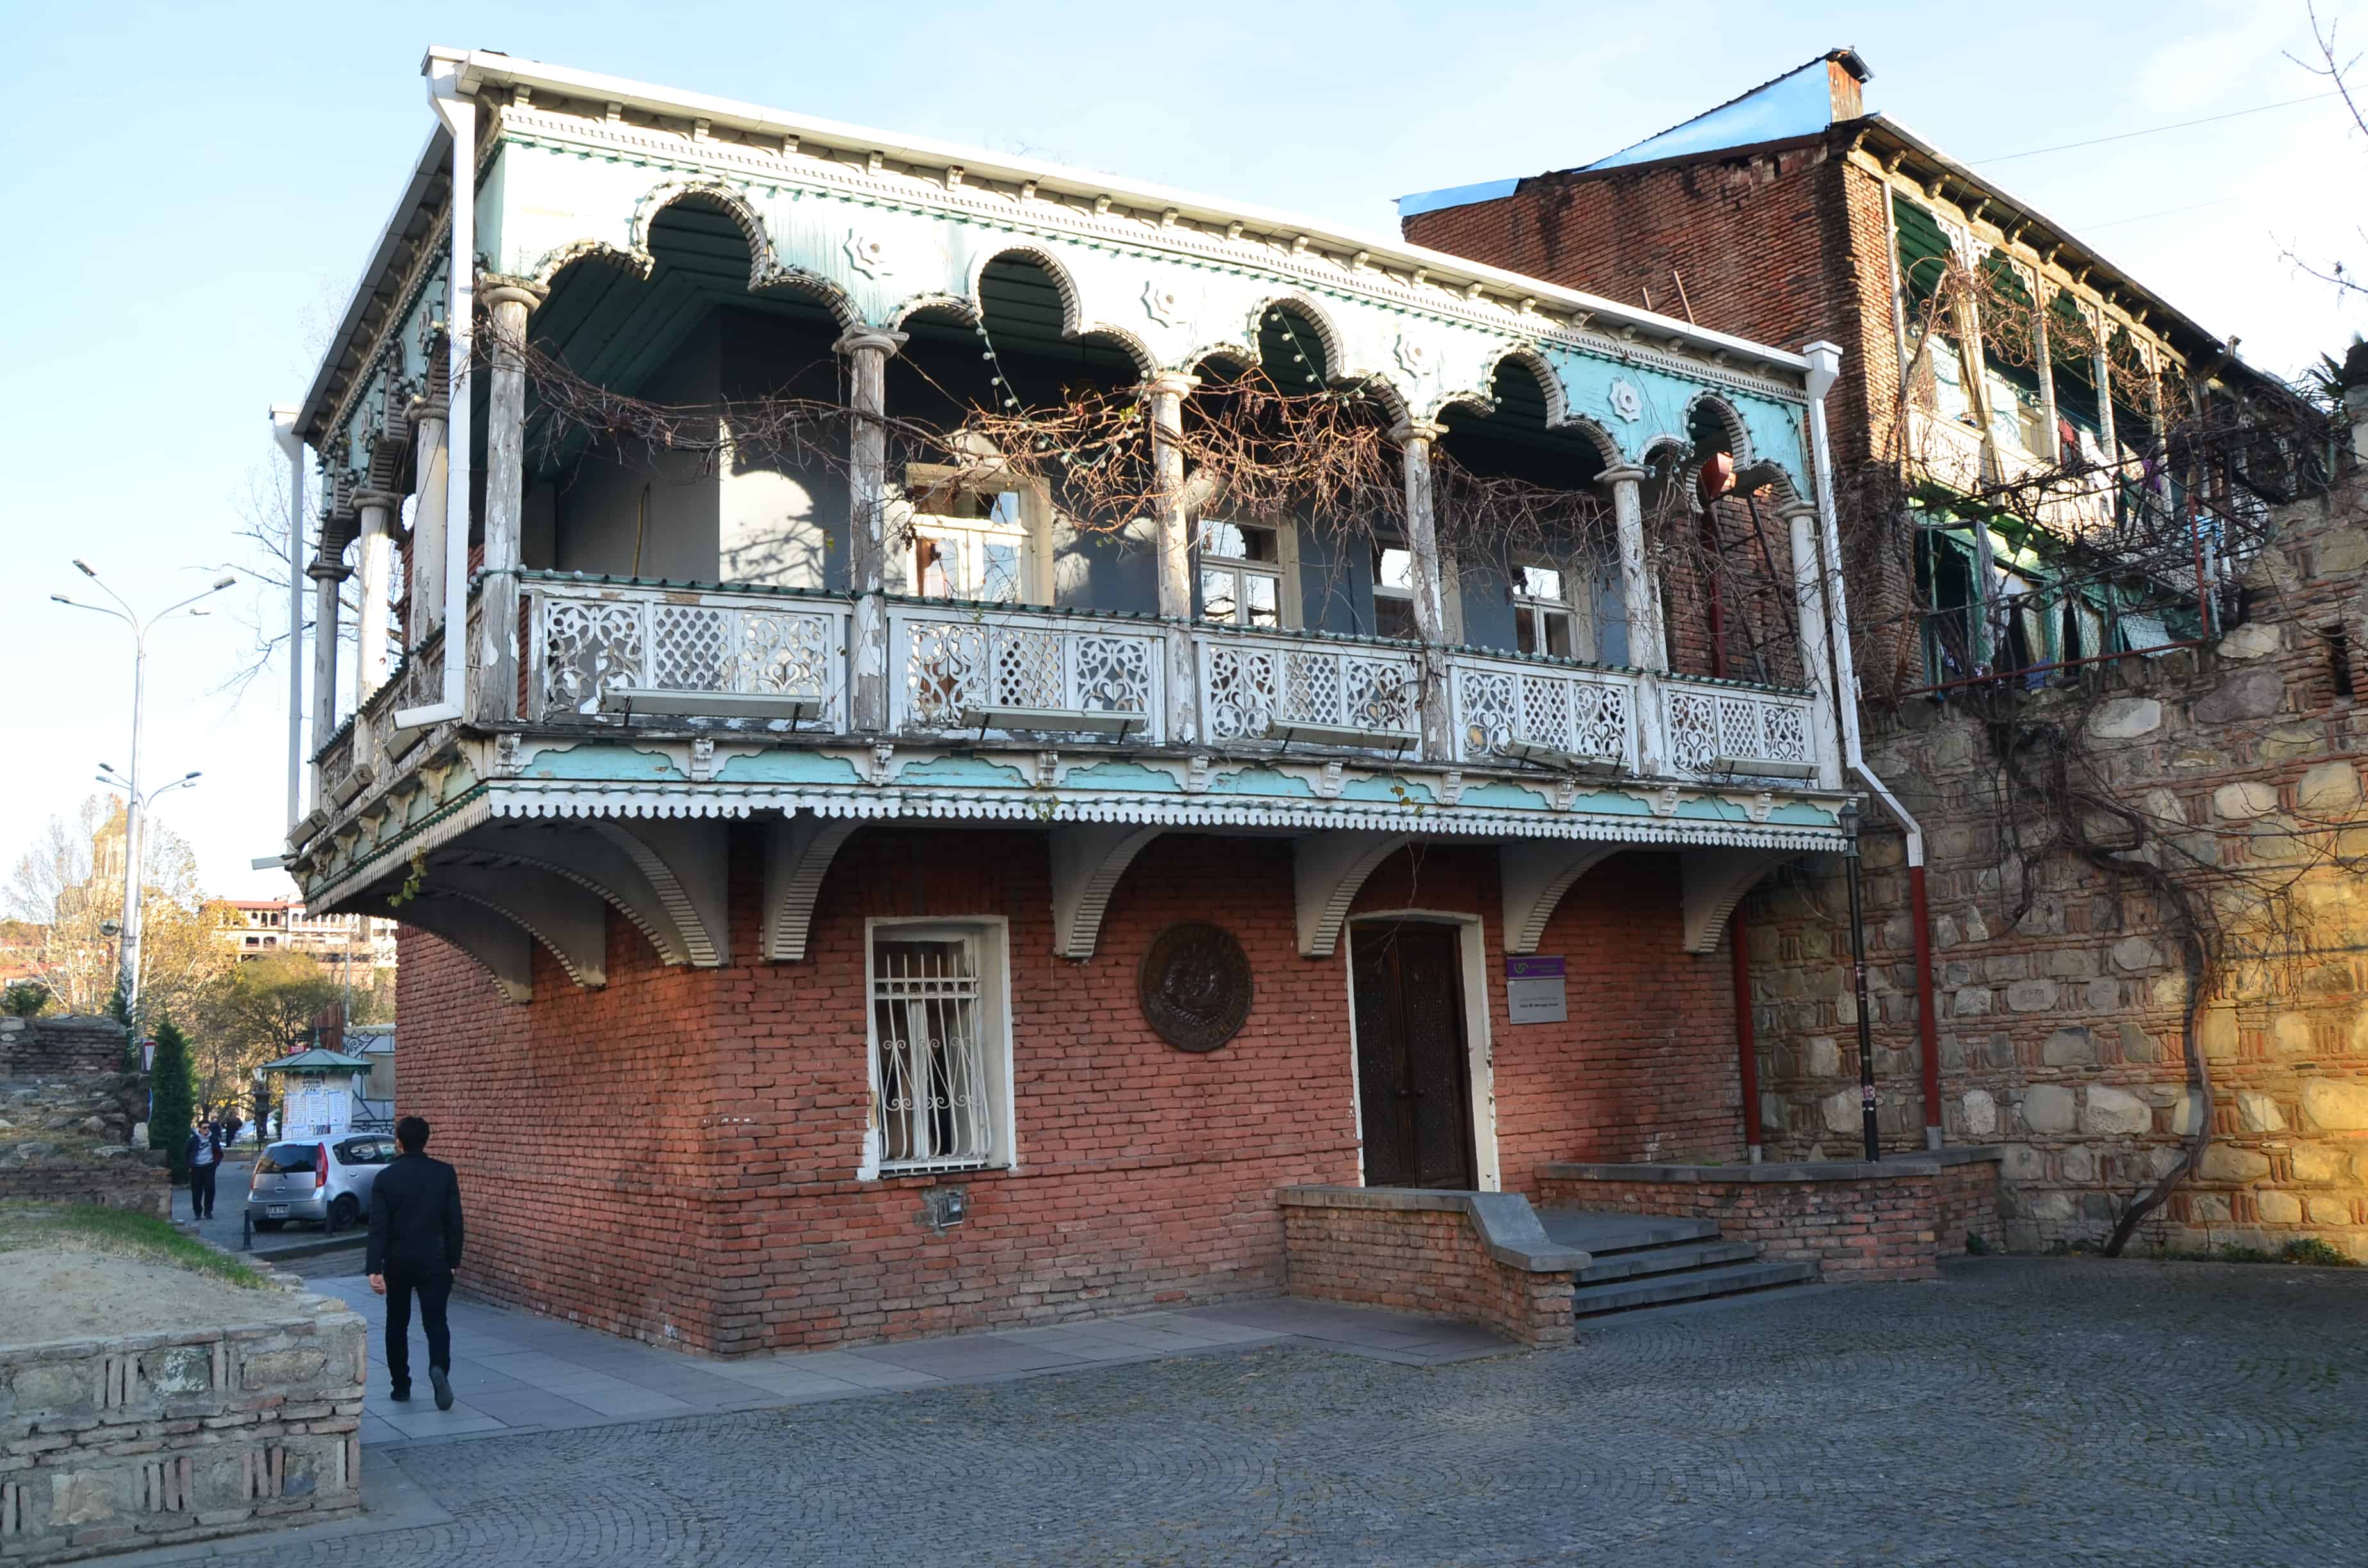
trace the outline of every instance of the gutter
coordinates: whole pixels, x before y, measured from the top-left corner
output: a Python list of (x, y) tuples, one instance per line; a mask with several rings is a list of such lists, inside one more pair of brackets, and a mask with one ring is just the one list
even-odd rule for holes
[(427, 67), (429, 103), (441, 123), (438, 134), (449, 138), (451, 156), (451, 264), (450, 269), (447, 438), (443, 642), (440, 699), (436, 703), (398, 710), (392, 716), (394, 728), (406, 731), (462, 718), (465, 699), (471, 515), (474, 283), (475, 101), (461, 91), (454, 63), (431, 55)]
[(1926, 1148), (1942, 1147), (1943, 1132), (1940, 1105), (1939, 1056), (1924, 838), (1920, 824), (1864, 759), (1859, 717), (1859, 686), (1855, 673), (1831, 472), (1829, 437), (1824, 398), (1836, 380), (1843, 350), (1832, 342), (1821, 340), (1807, 346), (1810, 437), (1816, 506), (1821, 525), (1821, 578), (1826, 587), (1836, 680), (1834, 688), (1847, 768), (1863, 781), (1904, 831), (1908, 872), (1918, 1011), (1918, 1033)]

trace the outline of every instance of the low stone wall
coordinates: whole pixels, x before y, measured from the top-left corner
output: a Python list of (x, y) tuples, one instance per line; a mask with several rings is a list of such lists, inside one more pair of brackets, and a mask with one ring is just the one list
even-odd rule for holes
[(128, 1158), (99, 1163), (45, 1166), (0, 1167), (0, 1200), (21, 1199), (43, 1202), (85, 1204), (132, 1210), (169, 1221), (173, 1217), (173, 1191), (169, 1171)]
[(1585, 1252), (1557, 1247), (1547, 1238), (1527, 1199), (1518, 1194), (1301, 1186), (1280, 1191), (1285, 1224), (1287, 1287), (1291, 1294), (1452, 1317), (1480, 1324), (1525, 1345), (1565, 1345), (1572, 1339), (1574, 1272), (1590, 1260)]
[(1717, 1223), (1725, 1239), (1753, 1242), (1766, 1260), (1812, 1262), (1827, 1282), (1936, 1279), (1940, 1256), (1965, 1250), (1968, 1232), (1991, 1247), (2000, 1240), (1996, 1199), (1997, 1148), (1958, 1148), (1880, 1162), (1824, 1162), (1724, 1166), (1549, 1165), (1538, 1172), (1539, 1200), (1548, 1206), (1704, 1219)]
[(0, 1079), (40, 1076), (88, 1076), (121, 1071), (125, 1062), (126, 1030), (110, 1018), (65, 1016), (33, 1018), (0, 1017)]
[(0, 1562), (42, 1564), (143, 1547), (235, 1534), (284, 1522), (312, 1523), (349, 1515), (359, 1507), (359, 1428), (365, 1377), (364, 1322), (347, 1308), (322, 1298), (274, 1291), (259, 1296), (256, 1323), (0, 1348)]

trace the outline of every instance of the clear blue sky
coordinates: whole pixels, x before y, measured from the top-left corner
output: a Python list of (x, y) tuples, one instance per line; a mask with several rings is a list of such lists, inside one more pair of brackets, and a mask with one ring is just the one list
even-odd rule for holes
[[(80, 800), (97, 760), (126, 761), (129, 642), (113, 624), (47, 602), (83, 585), (67, 560), (81, 553), (136, 602), (166, 603), (235, 555), (241, 503), (268, 456), (266, 406), (302, 396), (313, 347), (337, 311), (430, 123), (416, 68), (429, 43), (478, 47), (1119, 173), (1388, 232), (1396, 194), (1586, 163), (1843, 43), (1859, 47), (1875, 73), (1868, 101), (1969, 161), (2300, 97), (2325, 88), (2282, 55), (2309, 48), (2301, 0), (2184, 0), (1983, 8), (1668, 1), (1651, 6), (1260, 4), (746, 6), (695, 3), (69, 6), (18, 3), (0, 74), (6, 364), (0, 397), (7, 572), (0, 579), (0, 655), (16, 725), (0, 774), (0, 878), (45, 819)], [(2368, 152), (2324, 101), (1987, 168), (2268, 368), (2290, 371), (2368, 324), (2280, 260), (2280, 241), (2368, 263), (2359, 227)], [(223, 893), (277, 894), (286, 881), (246, 868), (280, 841), (284, 668), (240, 694), (222, 688), (257, 618), (280, 611), (243, 588), (213, 618), (160, 632), (150, 689), (150, 772), (205, 771), (163, 814), (197, 846), (208, 885)], [(2323, 4), (2368, 46), (2368, 3)]]

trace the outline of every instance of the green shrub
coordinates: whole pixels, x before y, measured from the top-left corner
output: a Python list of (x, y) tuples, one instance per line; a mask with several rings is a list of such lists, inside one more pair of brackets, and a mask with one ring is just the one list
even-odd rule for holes
[(187, 1145), (194, 1113), (194, 1087), (188, 1040), (176, 1024), (168, 1017), (158, 1024), (155, 1033), (156, 1047), (151, 1071), (150, 1146), (168, 1153), (175, 1181), (187, 1182)]
[(2285, 1263), (2326, 1267), (2357, 1267), (2354, 1258), (2323, 1238), (2305, 1236), (2289, 1242), (2281, 1249), (2280, 1257)]
[(51, 999), (49, 988), (39, 981), (28, 979), (11, 983), (0, 995), (0, 1011), (11, 1017), (28, 1018), (39, 1015)]

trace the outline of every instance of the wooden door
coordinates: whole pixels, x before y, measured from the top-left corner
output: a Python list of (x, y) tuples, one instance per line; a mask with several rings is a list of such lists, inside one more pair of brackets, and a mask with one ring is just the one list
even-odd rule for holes
[(1365, 1178), (1368, 1186), (1471, 1189), (1476, 1185), (1458, 932), (1453, 926), (1416, 922), (1372, 922), (1352, 927), (1353, 978)]

